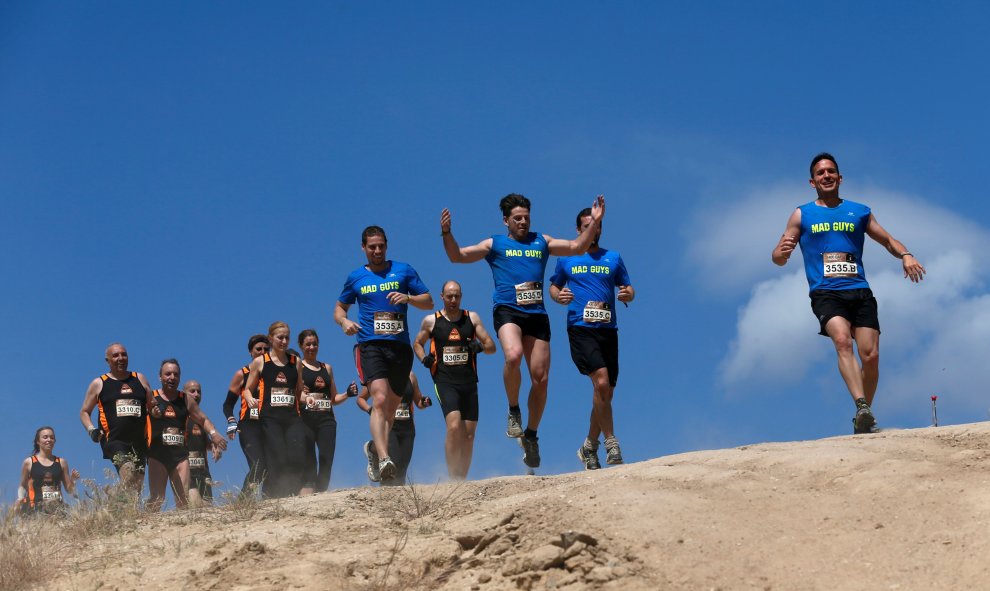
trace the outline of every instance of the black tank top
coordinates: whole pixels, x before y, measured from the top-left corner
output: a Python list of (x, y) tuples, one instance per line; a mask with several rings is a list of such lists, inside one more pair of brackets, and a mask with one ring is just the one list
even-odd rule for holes
[[(244, 401), (243, 397), (239, 397), (241, 405), (240, 407), (239, 420), (260, 420), (260, 408), (250, 409)], [(247, 382), (247, 379), (250, 372), (249, 366), (245, 366), (241, 368), (243, 381), (240, 390), (243, 390)], [(259, 391), (261, 390), (259, 382)]]
[(169, 401), (161, 396), (161, 390), (154, 390), (153, 395), (153, 402), (163, 408), (163, 414), (159, 419), (149, 415), (147, 421), (147, 443), (149, 447), (162, 447), (175, 450), (184, 449), (186, 444), (185, 437), (188, 414), (184, 392), (179, 391), (175, 400)]
[(415, 407), (413, 403), (413, 388), (410, 382), (403, 394), (400, 402), (395, 412), (393, 425), (392, 429), (401, 432), (412, 430), (414, 427), (413, 415)]
[(64, 475), (60, 461), (57, 456), (53, 456), (53, 464), (45, 467), (38, 459), (37, 455), (33, 455), (31, 459), (30, 478), (30, 486), (28, 492), (28, 503), (32, 509), (46, 503), (57, 503), (62, 502), (61, 488), (64, 483)]
[(134, 444), (142, 440), (147, 412), (146, 401), (147, 391), (138, 378), (136, 372), (131, 372), (126, 380), (117, 380), (107, 373), (101, 376), (102, 388), (98, 398), (99, 420), (107, 441), (112, 440), (124, 441)]
[(435, 383), (458, 384), (477, 383), (476, 355), (471, 353), (467, 345), (475, 336), (475, 330), (467, 310), (462, 310), (460, 319), (455, 322), (448, 321), (439, 310), (435, 314), (435, 324), (431, 334), (431, 351), (436, 360), (430, 370)]
[(196, 472), (204, 472), (208, 470), (207, 455), (207, 448), (208, 440), (202, 428), (196, 423), (191, 421), (187, 421), (186, 442), (186, 447), (189, 453), (189, 466), (191, 471)]
[(302, 373), (303, 384), (307, 387), (309, 394), (313, 395), (316, 400), (316, 406), (311, 409), (301, 404), (300, 409), (303, 414), (312, 418), (325, 416), (332, 417), (334, 416), (330, 394), (330, 374), (325, 365), (321, 363), (319, 370), (312, 370), (303, 362)]
[(288, 355), (288, 363), (284, 366), (277, 365), (273, 360), (270, 354), (265, 354), (259, 386), (259, 407), (261, 417), (282, 418), (299, 415), (299, 406), (295, 391), (298, 378), (298, 372), (296, 366), (296, 356)]

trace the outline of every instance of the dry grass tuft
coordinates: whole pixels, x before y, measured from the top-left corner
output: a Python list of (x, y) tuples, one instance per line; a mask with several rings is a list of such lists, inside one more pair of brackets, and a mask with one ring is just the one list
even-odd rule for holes
[(141, 513), (139, 493), (127, 489), (117, 482), (101, 486), (91, 480), (80, 481), (82, 495), (78, 503), (56, 514), (21, 514), (17, 505), (6, 508), (0, 520), (0, 589), (13, 591), (38, 586), (58, 574), (57, 565), (67, 564), (66, 558), (96, 537), (135, 529)]
[(461, 483), (450, 486), (435, 485), (428, 496), (424, 495), (421, 487), (412, 483), (400, 489), (406, 494), (395, 495), (388, 493), (386, 488), (380, 489), (382, 493), (379, 504), (387, 518), (399, 522), (406, 522), (427, 517), (438, 521), (442, 521), (456, 513), (458, 502), (463, 498), (464, 494)]

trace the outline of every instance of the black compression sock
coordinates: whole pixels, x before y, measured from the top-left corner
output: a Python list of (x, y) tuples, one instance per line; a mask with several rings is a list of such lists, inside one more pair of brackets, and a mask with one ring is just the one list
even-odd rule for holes
[(509, 413), (512, 414), (517, 415), (521, 415), (521, 408), (517, 405), (515, 406), (510, 406), (509, 409)]
[(538, 439), (537, 435), (537, 431), (532, 429), (526, 428), (524, 432), (524, 436), (525, 438), (530, 440), (534, 440), (534, 441)]

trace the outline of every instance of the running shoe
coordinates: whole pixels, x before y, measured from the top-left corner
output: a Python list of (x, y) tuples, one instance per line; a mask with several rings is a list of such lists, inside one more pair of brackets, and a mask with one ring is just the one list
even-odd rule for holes
[(615, 438), (605, 439), (605, 445), (607, 453), (606, 458), (606, 463), (610, 465), (618, 465), (624, 463), (618, 441)]
[(873, 427), (877, 424), (869, 406), (865, 404), (862, 405), (858, 406), (854, 420), (854, 434), (864, 434), (873, 432)]
[(865, 431), (858, 430), (856, 423), (857, 419), (855, 416), (852, 420), (854, 434), (873, 434), (881, 432), (881, 430), (877, 424), (875, 423)]
[(391, 480), (395, 476), (397, 469), (396, 465), (389, 457), (385, 457), (379, 462), (378, 469), (381, 481), (386, 481)]
[(577, 453), (579, 460), (584, 464), (585, 470), (597, 470), (601, 468), (598, 457), (597, 450), (588, 448), (583, 445), (578, 449)]
[(506, 436), (510, 438), (522, 438), (524, 433), (521, 423), (521, 415), (509, 412), (507, 420), (507, 425)]
[(379, 459), (373, 441), (369, 440), (364, 445), (364, 452), (368, 460), (367, 475), (372, 482), (381, 482), (381, 476), (379, 468)]
[(519, 442), (524, 451), (523, 461), (525, 465), (531, 468), (538, 468), (540, 464), (539, 444), (537, 439), (530, 439), (526, 437), (520, 437)]

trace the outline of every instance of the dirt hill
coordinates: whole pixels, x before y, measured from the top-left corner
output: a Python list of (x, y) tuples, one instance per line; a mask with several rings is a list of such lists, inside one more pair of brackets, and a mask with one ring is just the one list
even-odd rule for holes
[(990, 586), (990, 424), (982, 423), (799, 442), (749, 445), (733, 449), (688, 453), (607, 469), (545, 477), (515, 477), (399, 489), (345, 489), (305, 498), (121, 519), (120, 531), (51, 548), (53, 580), (37, 586), (49, 589), (457, 589), (758, 589), (762, 590), (839, 589), (976, 589)]

